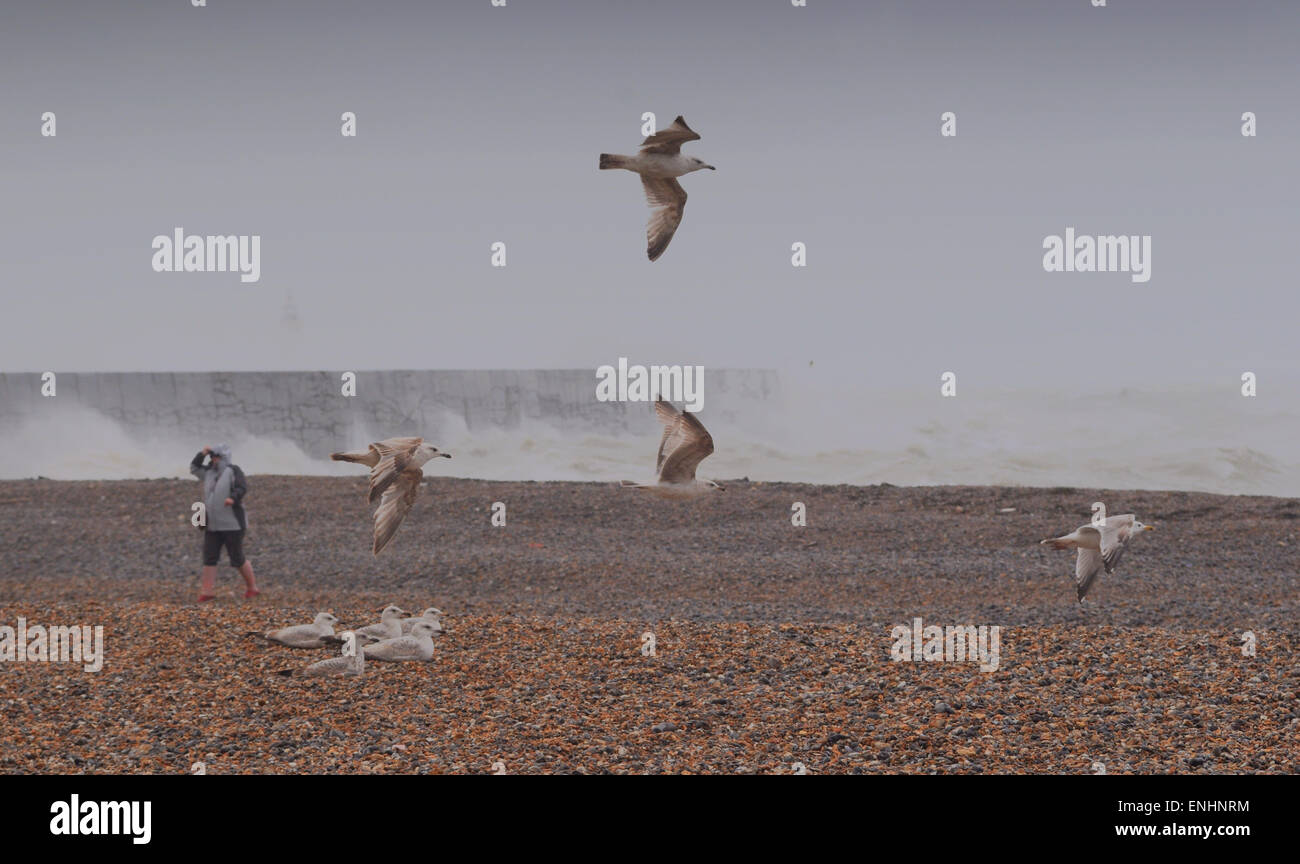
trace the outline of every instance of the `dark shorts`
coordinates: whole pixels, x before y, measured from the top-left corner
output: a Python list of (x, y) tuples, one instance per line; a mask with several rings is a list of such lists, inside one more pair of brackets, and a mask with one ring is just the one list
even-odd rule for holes
[(245, 557), (242, 548), (244, 530), (222, 531), (207, 530), (204, 534), (203, 561), (203, 566), (214, 566), (218, 564), (221, 550), (224, 545), (228, 553), (230, 565), (237, 568), (245, 564)]

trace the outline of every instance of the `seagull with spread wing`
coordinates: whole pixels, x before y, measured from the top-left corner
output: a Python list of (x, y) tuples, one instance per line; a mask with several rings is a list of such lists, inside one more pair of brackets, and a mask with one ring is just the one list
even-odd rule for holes
[(696, 478), (696, 470), (701, 461), (714, 452), (713, 440), (701, 422), (691, 412), (679, 411), (661, 398), (655, 405), (656, 414), (664, 426), (657, 458), (658, 483), (644, 484), (623, 480), (620, 486), (645, 490), (659, 497), (674, 499), (690, 499), (715, 491), (725, 491), (725, 487), (711, 480)]
[(373, 555), (377, 555), (391, 539), (416, 500), (423, 477), (422, 466), (434, 457), (451, 458), (451, 454), (441, 451), (417, 437), (397, 437), (370, 444), (367, 451), (331, 454), (331, 460), (353, 462), (366, 465), (371, 469), (368, 498), (369, 504), (379, 500), (379, 505), (374, 515)]
[(1103, 523), (1082, 525), (1070, 534), (1041, 541), (1040, 545), (1049, 545), (1055, 549), (1077, 548), (1076, 571), (1077, 598), (1080, 604), (1104, 568), (1107, 574), (1113, 573), (1129, 542), (1141, 532), (1154, 530), (1153, 526), (1147, 525), (1137, 520), (1134, 513), (1107, 517)]
[(699, 135), (689, 128), (680, 114), (672, 125), (646, 138), (636, 156), (627, 156), (601, 153), (599, 159), (599, 169), (625, 169), (640, 175), (649, 206), (656, 208), (647, 226), (647, 253), (650, 261), (655, 261), (663, 254), (681, 221), (687, 198), (687, 194), (676, 178), (701, 169), (717, 170), (699, 159), (681, 154), (680, 149), (683, 143), (700, 139)]

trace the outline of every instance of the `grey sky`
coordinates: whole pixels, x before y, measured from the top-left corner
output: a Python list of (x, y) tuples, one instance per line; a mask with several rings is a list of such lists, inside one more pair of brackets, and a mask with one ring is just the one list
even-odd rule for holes
[[(829, 2), (566, 2), (299, 2), (100, 2), (7, 3), (0, 13), (0, 132), (5, 315), (0, 320), (0, 370), (129, 370), (593, 367), (616, 360), (817, 369), (875, 386), (936, 384), (941, 369), (1025, 387), (1080, 373), (1134, 378), (1143, 388), (1229, 376), (1243, 369), (1294, 376), (1300, 125), (1300, 4), (1284, 2), (1042, 2)], [(685, 149), (719, 167), (682, 180), (691, 198), (680, 231), (660, 262), (644, 260), (646, 207), (634, 176), (595, 169), (599, 152), (634, 152), (643, 110), (667, 124), (680, 112), (703, 137)], [(150, 239), (179, 225), (189, 232), (262, 235), (262, 281), (246, 286), (233, 274), (154, 274)], [(1153, 280), (1136, 286), (1123, 274), (1046, 274), (1040, 265), (1044, 235), (1078, 232), (1152, 234)], [(280, 309), (292, 291), (302, 329), (286, 330)], [(789, 266), (791, 242), (808, 243), (809, 268)], [(958, 138), (939, 137), (939, 114), (957, 112)], [(41, 111), (57, 112), (58, 138), (38, 135)], [(357, 112), (359, 137), (339, 136), (339, 114)], [(489, 267), (489, 245), (508, 243), (508, 268)], [(1240, 114), (1257, 112), (1260, 137), (1240, 137)]]

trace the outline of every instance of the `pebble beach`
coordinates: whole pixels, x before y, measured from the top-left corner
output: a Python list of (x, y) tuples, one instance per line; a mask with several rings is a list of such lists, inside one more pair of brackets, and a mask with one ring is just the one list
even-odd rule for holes
[[(990, 487), (823, 486), (726, 481), (728, 491), (693, 503), (666, 502), (609, 484), (500, 482), (431, 478), (388, 549), (373, 557), (364, 478), (251, 476), (246, 546), (263, 594), (245, 601), (241, 580), (222, 560), (216, 601), (196, 604), (201, 536), (188, 522), (196, 481), (0, 481), (0, 624), (103, 626), (103, 668), (91, 673), (74, 663), (0, 662), (0, 772), (11, 773), (1005, 773), (1295, 773), (1300, 750), (1299, 499), (1174, 492)], [(359, 679), (303, 679), (283, 674), (332, 655), (329, 649), (288, 649), (249, 635), (333, 612), (347, 628), (372, 623), (388, 602), (410, 611), (439, 606), (445, 627), (431, 663), (371, 664)], [(1074, 556), (1037, 543), (1086, 523), (1093, 500), (1154, 525), (1080, 605), (1074, 597)], [(892, 632), (919, 619), (926, 625), (999, 627), (1001, 656), (993, 672), (971, 662), (895, 661)], [(790, 524), (796, 501), (806, 507), (806, 527)], [(492, 525), (493, 503), (505, 504), (505, 526)]]

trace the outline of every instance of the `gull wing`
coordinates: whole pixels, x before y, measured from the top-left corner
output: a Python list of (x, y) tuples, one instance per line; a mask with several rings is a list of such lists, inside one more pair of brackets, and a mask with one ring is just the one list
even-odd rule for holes
[(412, 446), (417, 446), (423, 442), (423, 438), (417, 437), (393, 437), (382, 441), (373, 443), (369, 445), (371, 449), (378, 453), (381, 457), (388, 452), (403, 450), (409, 450)]
[(322, 635), (316, 628), (315, 624), (303, 624), (290, 626), (265, 633), (266, 640), (290, 647), (318, 647), (322, 644)]
[(358, 640), (369, 641), (378, 641), (391, 637), (391, 630), (383, 621), (365, 626), (353, 630)]
[(362, 649), (367, 659), (386, 661), (416, 661), (430, 659), (430, 655), (425, 649), (419, 637), (409, 636), (400, 636), (366, 646)]
[(391, 539), (416, 500), (423, 475), (420, 468), (414, 467), (402, 470), (384, 492), (379, 506), (374, 515), (374, 533), (373, 554), (377, 555)]
[(657, 260), (666, 249), (681, 221), (688, 195), (675, 178), (648, 178), (643, 176), (642, 180), (648, 204), (655, 209), (647, 225), (647, 253), (650, 261)]
[[(677, 412), (669, 403), (659, 400), (656, 404), (656, 412), (666, 423), (665, 433), (661, 443), (658, 468), (660, 483), (689, 483), (695, 479), (696, 469), (700, 462), (714, 451), (713, 440), (701, 422), (690, 412)], [(672, 427), (667, 426), (668, 416), (672, 417)]]
[(1132, 526), (1135, 520), (1135, 514), (1125, 514), (1107, 518), (1104, 528), (1101, 532), (1101, 548), (1100, 553), (1107, 573), (1112, 573), (1119, 562), (1132, 535)]
[(1077, 552), (1076, 573), (1077, 597), (1080, 602), (1085, 597), (1103, 568), (1103, 561), (1101, 553), (1097, 550), (1080, 547)]
[(688, 127), (683, 117), (679, 115), (670, 126), (646, 138), (640, 148), (642, 153), (653, 153), (669, 155), (679, 154), (682, 143), (694, 140), (699, 140), (700, 136)]
[(400, 623), (403, 635), (409, 635), (416, 623), (425, 622), (432, 624), (435, 628), (435, 632), (441, 633), (442, 629), (440, 621), (433, 619), (428, 619), (421, 617), (411, 617), (413, 618), (402, 619)]
[(323, 677), (346, 673), (351, 665), (351, 657), (334, 657), (313, 663), (302, 670), (301, 675), (308, 677)]
[(655, 405), (656, 415), (664, 426), (656, 461), (656, 474), (660, 473), (667, 454), (671, 453), (684, 439), (684, 434), (681, 430), (680, 413), (669, 403), (659, 398)]
[(377, 448), (380, 458), (377, 464), (371, 469), (368, 502), (373, 503), (384, 493), (402, 471), (408, 467), (416, 449), (423, 443), (423, 438), (398, 438), (372, 444), (372, 448)]
[(346, 453), (331, 453), (331, 459), (338, 461), (345, 461), (363, 464), (372, 469), (380, 462), (385, 453), (395, 450), (406, 449), (411, 442), (418, 442), (422, 439), (410, 438), (392, 438), (369, 444), (365, 451)]

